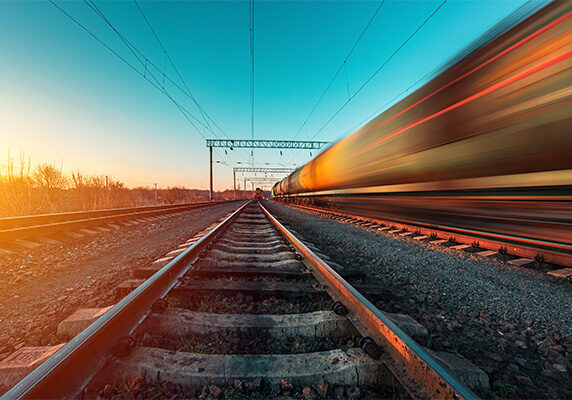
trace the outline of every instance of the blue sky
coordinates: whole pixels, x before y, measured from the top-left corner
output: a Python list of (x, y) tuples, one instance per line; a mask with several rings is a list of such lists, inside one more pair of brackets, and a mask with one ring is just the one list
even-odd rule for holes
[[(66, 173), (76, 169), (88, 174), (107, 174), (131, 186), (152, 185), (208, 188), (208, 153), (203, 139), (170, 100), (101, 45), (47, 1), (0, 1), (0, 166), (5, 165), (9, 152), (18, 159), (21, 150), (35, 163), (48, 162), (63, 166)], [(292, 139), (380, 3), (375, 1), (255, 1), (255, 139)], [(248, 1), (138, 1), (140, 5), (196, 99), (230, 138), (250, 138), (250, 70)], [(422, 77), (436, 69), (479, 36), (524, 3), (520, 0), (450, 0), (315, 139), (331, 141), (346, 136), (358, 123)], [(297, 138), (310, 139), (330, 117), (351, 95), (443, 1), (386, 0), (342, 71)], [(162, 70), (166, 61), (161, 49), (133, 1), (94, 1), (97, 6), (121, 33)], [(83, 1), (53, 1), (96, 34), (143, 73), (144, 69), (115, 34)], [(232, 187), (232, 166), (247, 162), (246, 151), (219, 149), (214, 159), (225, 162), (215, 166), (215, 190)], [(257, 166), (291, 166), (307, 162), (311, 157), (308, 151), (254, 150)], [(165, 87), (173, 97), (197, 117), (202, 118), (190, 99), (168, 82)], [(168, 61), (165, 73), (182, 86)], [(215, 138), (210, 132), (200, 128), (204, 137)]]

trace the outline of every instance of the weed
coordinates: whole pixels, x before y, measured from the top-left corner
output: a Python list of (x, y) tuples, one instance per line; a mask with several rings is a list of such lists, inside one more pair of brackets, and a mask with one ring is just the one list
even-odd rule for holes
[(504, 381), (500, 381), (499, 383), (498, 381), (499, 392), (501, 396), (511, 397), (512, 396), (516, 393), (517, 387), (517, 386), (509, 382)]

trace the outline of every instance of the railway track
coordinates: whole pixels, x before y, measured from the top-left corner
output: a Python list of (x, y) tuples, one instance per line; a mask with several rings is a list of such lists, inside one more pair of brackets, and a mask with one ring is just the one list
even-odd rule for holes
[[(489, 378), (465, 361), (424, 349), (405, 333), (413, 322), (405, 316), (391, 315), (381, 312), (282, 225), (257, 201), (242, 206), (200, 239), (191, 239), (187, 249), (144, 281), (134, 281), (119, 288), (121, 300), (98, 318), (7, 392), (1, 399), (92, 397), (166, 396), (195, 397), (203, 392), (217, 398), (230, 391), (260, 398), (272, 398), (278, 395), (331, 398), (430, 398), (475, 399), (476, 395), (456, 378), (449, 369), (468, 381)], [(0, 371), (8, 365), (10, 357), (0, 364)]]
[[(493, 232), (484, 230), (470, 229), (452, 224), (446, 225), (418, 220), (368, 215), (368, 212), (359, 209), (350, 211), (334, 209), (323, 207), (286, 203), (289, 207), (346, 222), (358, 224), (369, 228), (419, 240), (427, 240), (437, 244), (445, 243), (458, 250), (468, 250), (484, 257), (498, 256), (502, 255), (511, 264), (522, 266), (537, 263), (543, 263), (547, 265), (551, 275), (562, 278), (572, 277), (572, 246), (565, 243), (552, 243), (533, 240), (516, 235)], [(499, 221), (496, 228), (504, 226)], [(570, 224), (566, 219), (561, 225)]]
[(108, 230), (110, 228), (121, 228), (120, 224), (130, 225), (147, 219), (169, 214), (220, 204), (221, 200), (213, 202), (203, 202), (184, 204), (124, 208), (62, 213), (0, 218), (0, 253), (10, 253), (13, 248), (20, 246), (32, 248), (37, 247), (37, 241), (45, 241), (50, 242), (49, 236), (63, 233), (73, 237), (80, 237), (86, 234), (95, 233), (94, 229)]

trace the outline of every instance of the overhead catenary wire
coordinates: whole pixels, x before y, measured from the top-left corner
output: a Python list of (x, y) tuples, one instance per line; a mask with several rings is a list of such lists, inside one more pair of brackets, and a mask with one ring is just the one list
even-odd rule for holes
[[(357, 95), (369, 84), (372, 80), (399, 52), (428, 22), (445, 4), (449, 0), (443, 0), (435, 10), (419, 25), (397, 49), (369, 76), (364, 82), (336, 111), (315, 133), (310, 140), (314, 140), (329, 124), (352, 100)], [(289, 163), (290, 163), (298, 156), (299, 152), (293, 156)]]
[(312, 137), (311, 140), (315, 139), (315, 137), (321, 133), (326, 126), (344, 109), (346, 105), (350, 103), (353, 98), (364, 88), (368, 85), (371, 81), (391, 60), (421, 29), (439, 10), (448, 0), (444, 0), (417, 28), (378, 68), (350, 97), (328, 120)]
[[(97, 41), (109, 51), (113, 54), (154, 87), (162, 93), (168, 96), (164, 90), (159, 86), (146, 77), (146, 74), (138, 70), (133, 64), (128, 61), (116, 51), (107, 44), (84, 25), (57, 4), (52, 0), (48, 0), (51, 4), (55, 6), (59, 11), (65, 15), (80, 27)], [(177, 106), (179, 104), (170, 97), (172, 101), (174, 101)], [(199, 134), (204, 137), (200, 132), (199, 130)], [(191, 113), (188, 114), (192, 115)]]
[[(155, 68), (156, 71), (162, 75), (164, 81), (165, 79), (175, 86), (179, 91), (192, 100), (199, 110), (204, 118), (208, 118), (212, 123), (225, 137), (230, 138), (226, 133), (201, 106), (189, 90), (186, 92), (169, 76), (154, 63), (118, 30), (113, 24), (105, 15), (101, 9), (95, 4), (93, 0), (83, 0), (89, 8), (105, 22), (106, 22), (124, 43), (131, 52), (153, 77), (157, 84), (157, 85), (166, 90), (163, 82), (163, 85), (146, 67), (147, 63)], [(196, 122), (212, 133), (215, 137), (219, 137), (212, 129), (208, 123), (208, 121), (204, 124), (191, 114), (190, 114)], [(139, 57), (144, 58), (145, 60), (145, 65), (142, 61)], [(187, 88), (186, 83), (183, 83)], [(135, 52), (139, 54), (138, 56)]]
[[(154, 77), (159, 86), (165, 89), (165, 78), (181, 91), (184, 94), (192, 100), (203, 117), (205, 124), (200, 122), (186, 109), (181, 110), (190, 115), (197, 122), (216, 137), (219, 137), (211, 128), (209, 121), (226, 137), (230, 140), (230, 137), (203, 108), (190, 90), (188, 85), (180, 73), (173, 60), (168, 53), (165, 47), (159, 38), (158, 35), (136, 0), (134, 2), (143, 18), (156, 39), (164, 54), (164, 62), (168, 59), (174, 70), (186, 89), (186, 92), (166, 74), (166, 67), (164, 66), (163, 71), (153, 63), (131, 42), (125, 38), (105, 16), (101, 10), (96, 6), (93, 0), (88, 1), (94, 6), (90, 7), (94, 11), (116, 32), (129, 49), (133, 48), (137, 52), (159, 72), (163, 75), (163, 85)], [(237, 153), (238, 156), (245, 160), (247, 159), (239, 153)], [(134, 54), (137, 59), (138, 57)]]
[[(206, 140), (206, 136), (199, 130), (196, 124), (200, 125), (211, 132), (214, 136), (218, 138), (217, 134), (200, 120), (181, 104), (164, 88), (163, 88), (158, 80), (146, 66), (147, 63), (154, 66), (157, 71), (162, 72), (118, 31), (116, 32), (119, 37), (125, 39), (124, 44), (129, 48), (140, 63), (143, 61), (133, 52), (134, 49), (141, 57), (145, 58), (144, 72), (142, 72), (83, 24), (69, 13), (52, 0), (49, 0), (51, 4), (55, 6), (59, 11), (71, 20), (109, 51), (155, 88), (163, 94), (178, 108), (185, 118), (202, 138)], [(180, 87), (168, 76), (165, 78), (184, 93)], [(105, 16), (95, 11), (93, 7), (89, 7), (105, 21)], [(216, 125), (211, 118), (211, 122), (228, 137), (221, 128)], [(156, 83), (147, 76), (147, 72), (153, 77)], [(241, 155), (237, 153), (240, 157), (244, 159)]]
[[(160, 83), (150, 70), (149, 74), (155, 79), (156, 83), (152, 82), (146, 75), (140, 71), (90, 30), (84, 25), (59, 6), (53, 0), (49, 0), (57, 9), (73, 21), (85, 31), (137, 73), (145, 79), (145, 80), (171, 100), (176, 107), (178, 108), (185, 118), (202, 138), (206, 140), (206, 136), (199, 130), (195, 123), (197, 123), (208, 129), (209, 128), (205, 125), (188, 110), (172, 97), (170, 93), (163, 87), (161, 87)], [(119, 31), (112, 27), (116, 33), (135, 56), (139, 62), (143, 61), (133, 52), (133, 48), (144, 57), (141, 52), (134, 47)], [(94, 3), (93, 5), (96, 8), (90, 7), (97, 14), (108, 23), (111, 24), (110, 22)], [(209, 131), (216, 137), (219, 137), (211, 130)]]
[(203, 116), (206, 124), (209, 125), (209, 124), (207, 116), (208, 115), (200, 105), (191, 91), (185, 80), (180, 73), (173, 60), (170, 56), (155, 30), (141, 8), (137, 0), (133, 0), (136, 6), (147, 25), (150, 30), (154, 36), (157, 42), (161, 48), (166, 58), (167, 59), (177, 75), (184, 86), (188, 94), (191, 98)]
[(308, 121), (336, 79), (346, 64), (356, 47), (363, 37), (383, 5), (386, 0), (382, 0), (376, 9), (373, 14), (353, 45), (334, 75), (330, 80), (328, 84), (325, 88), (316, 102), (308, 115), (302, 124), (297, 131), (292, 140), (293, 140), (299, 135), (301, 131), (306, 125)]
[[(74, 22), (127, 65), (163, 94), (167, 96), (183, 112), (185, 116), (189, 116), (199, 124), (206, 128), (206, 126), (172, 97), (167, 90), (163, 88), (158, 80), (149, 69), (145, 69), (145, 73), (139, 70), (84, 25), (52, 0), (49, 0), (56, 8)], [(145, 65), (135, 52), (139, 53), (140, 56), (145, 58), (146, 62), (156, 67), (153, 63), (149, 60), (118, 31), (113, 26), (112, 28), (140, 63), (146, 68)], [(94, 9), (88, 2), (84, 0), (89, 7), (101, 18), (108, 23), (112, 25), (100, 11), (96, 8)], [(155, 83), (146, 76), (147, 70), (154, 79)], [(198, 133), (204, 138), (206, 138), (195, 125), (195, 127)], [(213, 132), (212, 132), (215, 137), (218, 136)]]
[[(93, 0), (83, 0), (89, 8), (105, 22), (106, 22), (131, 52), (145, 68), (145, 73), (148, 71), (154, 79), (157, 84), (163, 89), (165, 90), (165, 78), (166, 78), (183, 92), (186, 96), (191, 98), (201, 113), (203, 117), (205, 117), (201, 106), (190, 92), (186, 93), (169, 77), (165, 74), (165, 67), (162, 72), (157, 66), (117, 29), (109, 19), (105, 15), (101, 9), (97, 6)], [(163, 81), (162, 83), (153, 75), (151, 71), (147, 69), (147, 64), (152, 65), (163, 77)], [(206, 125), (201, 123), (201, 125), (211, 132), (216, 137), (216, 133), (212, 130), (208, 124), (208, 121), (205, 121)], [(141, 57), (145, 59), (144, 64), (140, 57)], [(225, 133), (220, 129), (223, 134)]]
[[(255, 132), (255, 9), (254, 0), (249, 0), (249, 10), (250, 32), (250, 75), (251, 119), (251, 140), (254, 140)], [(252, 163), (254, 163), (254, 155), (252, 149), (251, 151)]]
[(405, 89), (398, 94), (393, 97), (385, 103), (380, 107), (356, 124), (351, 128), (345, 132), (343, 136), (345, 136), (353, 132), (365, 123), (369, 121), (374, 117), (391, 105), (397, 100), (401, 98), (401, 96), (408, 92), (413, 88), (417, 86), (419, 83), (424, 81), (433, 74), (433, 72), (429, 72), (417, 80)]
[[(130, 41), (121, 34), (103, 13), (92, 0), (83, 0), (85, 4), (111, 28), (124, 44), (131, 53), (144, 68), (144, 74), (145, 78), (148, 71), (150, 75), (153, 78), (157, 85), (161, 87), (162, 90), (165, 90), (164, 86), (151, 71), (147, 68), (147, 64), (150, 63), (152, 64), (145, 55), (140, 52)], [(144, 63), (143, 61), (141, 58), (144, 58)]]

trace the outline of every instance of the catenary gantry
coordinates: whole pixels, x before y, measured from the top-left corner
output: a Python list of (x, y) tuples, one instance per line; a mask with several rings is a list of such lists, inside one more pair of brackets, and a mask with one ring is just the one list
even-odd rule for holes
[(213, 200), (213, 159), (212, 155), (214, 147), (230, 148), (232, 150), (235, 148), (248, 148), (252, 149), (257, 148), (295, 149), (320, 149), (328, 143), (324, 141), (306, 141), (284, 140), (258, 140), (236, 139), (206, 139), (206, 145), (209, 149), (210, 159), (210, 199)]

